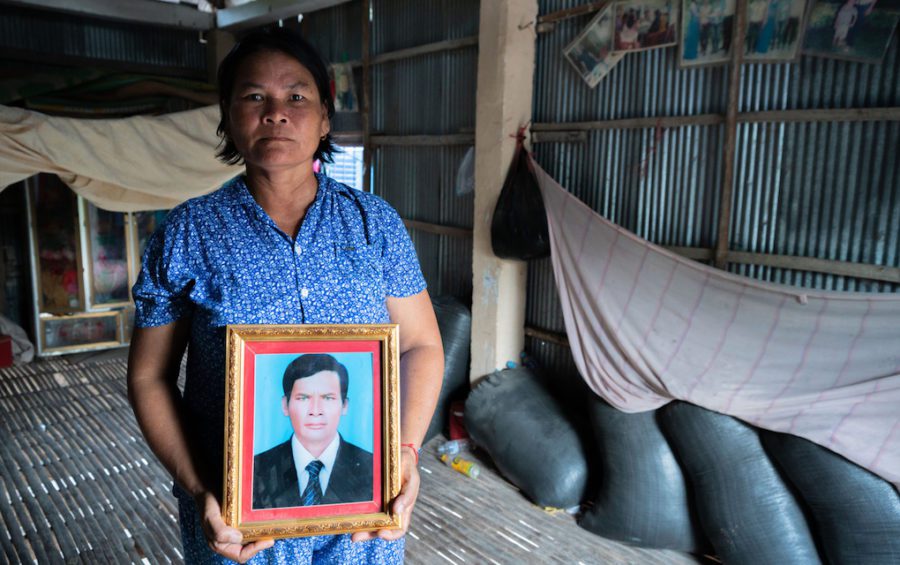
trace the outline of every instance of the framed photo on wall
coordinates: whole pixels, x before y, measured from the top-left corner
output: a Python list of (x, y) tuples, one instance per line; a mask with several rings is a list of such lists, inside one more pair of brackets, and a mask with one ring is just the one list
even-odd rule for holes
[(575, 69), (590, 88), (594, 88), (610, 71), (625, 54), (612, 54), (613, 34), (612, 9), (608, 6), (598, 13), (585, 28), (563, 51), (564, 56)]
[(799, 56), (805, 27), (805, 16), (807, 9), (808, 0), (748, 0), (746, 19), (747, 24), (744, 51), (744, 61), (749, 63), (782, 62), (794, 61)]
[(870, 63), (881, 63), (900, 19), (900, 2), (886, 2), (882, 0), (817, 0), (811, 10), (806, 30), (803, 52), (808, 55)]
[(245, 541), (383, 529), (400, 528), (400, 516), (390, 511), (390, 504), (400, 491), (398, 327), (394, 324), (377, 325), (233, 325), (226, 328), (227, 349), (224, 520), (242, 532)]
[(736, 0), (682, 0), (681, 9), (682, 22), (679, 46), (680, 66), (684, 68), (729, 63), (732, 57), (731, 50), (735, 16)]
[(636, 51), (672, 46), (676, 44), (676, 28), (678, 24), (678, 4), (676, 0), (627, 0), (614, 3), (614, 53)]

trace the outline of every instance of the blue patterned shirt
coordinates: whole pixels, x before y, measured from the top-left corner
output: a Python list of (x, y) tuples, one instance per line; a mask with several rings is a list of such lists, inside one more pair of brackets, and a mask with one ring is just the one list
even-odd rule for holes
[(136, 306), (135, 326), (143, 328), (168, 324), (186, 316), (192, 316), (184, 399), (187, 415), (187, 429), (210, 470), (222, 469), (224, 429), (225, 365), (225, 325), (230, 324), (292, 324), (389, 323), (385, 297), (403, 297), (420, 293), (426, 286), (409, 236), (397, 212), (381, 198), (346, 187), (323, 175), (317, 175), (318, 191), (295, 240), (284, 233), (254, 200), (241, 176), (211, 194), (188, 201), (172, 210), (161, 228), (151, 237), (144, 255), (142, 269), (132, 292)]

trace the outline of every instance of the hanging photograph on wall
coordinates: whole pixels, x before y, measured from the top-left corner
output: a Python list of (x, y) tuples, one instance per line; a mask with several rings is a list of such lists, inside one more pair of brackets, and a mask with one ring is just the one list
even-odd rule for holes
[(627, 52), (671, 46), (676, 44), (676, 28), (678, 24), (678, 7), (674, 0), (627, 0), (622, 2), (617, 2), (614, 6), (614, 52)]
[(356, 95), (353, 74), (353, 70), (351, 64), (331, 64), (332, 83), (332, 87), (334, 98), (335, 110), (339, 112), (357, 112), (359, 109), (358, 101)]
[(597, 14), (580, 34), (568, 45), (563, 50), (564, 57), (569, 61), (589, 87), (594, 88), (610, 71), (624, 55), (612, 53), (613, 31), (611, 7), (606, 7)]
[(681, 10), (682, 18), (679, 62), (681, 67), (687, 67), (722, 64), (729, 62), (732, 56), (731, 50), (736, 0), (682, 0)]
[(806, 12), (807, 0), (749, 0), (747, 6), (747, 24), (744, 49), (744, 61), (757, 63), (762, 62), (785, 62), (795, 60), (799, 55), (802, 42), (802, 33), (805, 27), (804, 16)]
[(893, 2), (893, 6), (885, 6), (885, 1), (871, 0), (818, 0), (810, 12), (803, 49), (804, 54), (870, 63), (879, 63), (883, 58), (900, 18), (900, 13), (889, 8), (895, 8), (900, 2)]

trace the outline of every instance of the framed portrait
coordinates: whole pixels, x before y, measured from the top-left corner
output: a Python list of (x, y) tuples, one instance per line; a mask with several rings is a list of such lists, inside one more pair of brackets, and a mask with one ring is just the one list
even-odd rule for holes
[(225, 522), (241, 531), (245, 541), (396, 528), (401, 527), (400, 517), (389, 509), (400, 488), (399, 403), (399, 361), (397, 324), (377, 325), (232, 325), (227, 327), (226, 422), (223, 511)]
[(732, 56), (732, 41), (735, 17), (736, 0), (682, 0), (681, 9), (681, 29), (679, 45), (679, 61), (682, 68), (730, 63)]
[(879, 63), (883, 58), (900, 19), (900, 2), (889, 3), (882, 0), (820, 0), (815, 2), (809, 16), (803, 50), (805, 54), (816, 56), (849, 60), (867, 63)]
[(744, 61), (750, 63), (794, 61), (799, 55), (805, 27), (805, 16), (807, 9), (808, 0), (748, 0), (746, 18), (747, 26), (745, 36)]
[(614, 44), (613, 51), (617, 53), (650, 49), (671, 46), (676, 44), (676, 28), (678, 24), (678, 5), (675, 0), (627, 0), (614, 4)]
[(613, 38), (612, 8), (608, 6), (597, 14), (585, 28), (563, 51), (564, 56), (590, 88), (594, 88), (610, 71), (625, 54), (612, 53)]

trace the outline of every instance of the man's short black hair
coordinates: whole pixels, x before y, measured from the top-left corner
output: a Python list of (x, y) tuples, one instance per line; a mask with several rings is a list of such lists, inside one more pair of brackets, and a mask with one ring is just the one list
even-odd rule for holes
[[(271, 27), (251, 32), (238, 41), (218, 66), (217, 78), (220, 112), (220, 121), (216, 132), (221, 139), (216, 156), (222, 161), (230, 165), (243, 163), (243, 159), (230, 136), (228, 120), (228, 115), (238, 67), (243, 60), (252, 55), (262, 51), (278, 51), (295, 59), (311, 73), (315, 81), (321, 102), (326, 106), (328, 118), (332, 119), (335, 112), (334, 101), (331, 92), (329, 74), (325, 63), (314, 47), (294, 31), (279, 27)], [(330, 131), (319, 144), (314, 157), (324, 163), (333, 163), (332, 155), (336, 151)]]
[(326, 354), (305, 354), (296, 358), (287, 366), (283, 378), (283, 384), (284, 396), (289, 400), (295, 381), (301, 379), (309, 377), (323, 371), (333, 371), (338, 375), (342, 402), (347, 401), (348, 381), (348, 372), (345, 366), (337, 361), (333, 356)]

